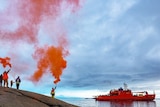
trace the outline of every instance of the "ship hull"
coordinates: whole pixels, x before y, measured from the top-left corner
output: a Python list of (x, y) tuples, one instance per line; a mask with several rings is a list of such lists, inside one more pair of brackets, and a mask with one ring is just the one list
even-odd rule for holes
[(114, 96), (102, 95), (96, 97), (95, 99), (98, 101), (111, 101), (124, 100), (137, 101), (151, 101), (155, 99), (155, 95), (153, 94), (151, 95), (139, 96), (125, 95)]

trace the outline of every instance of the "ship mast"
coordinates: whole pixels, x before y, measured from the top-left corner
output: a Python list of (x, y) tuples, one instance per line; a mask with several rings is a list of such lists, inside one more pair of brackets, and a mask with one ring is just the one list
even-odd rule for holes
[(124, 85), (124, 90), (127, 90), (127, 86), (128, 87), (126, 83), (122, 84)]

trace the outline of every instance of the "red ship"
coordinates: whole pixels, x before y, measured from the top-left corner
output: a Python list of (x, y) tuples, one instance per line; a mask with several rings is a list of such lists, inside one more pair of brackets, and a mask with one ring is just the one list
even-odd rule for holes
[(138, 101), (151, 101), (155, 99), (155, 93), (151, 94), (147, 94), (149, 93), (147, 91), (139, 92), (133, 92), (125, 87), (125, 89), (120, 88), (116, 90), (117, 89), (111, 90), (110, 91), (108, 95), (100, 95), (95, 97), (96, 100), (99, 101), (114, 101), (123, 100)]

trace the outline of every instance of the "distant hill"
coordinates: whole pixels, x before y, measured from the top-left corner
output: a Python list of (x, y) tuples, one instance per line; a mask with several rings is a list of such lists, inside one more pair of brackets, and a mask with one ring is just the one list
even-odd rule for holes
[(56, 98), (52, 98), (47, 96), (36, 93), (31, 92), (27, 91), (14, 89), (12, 88), (8, 88), (0, 87), (0, 107), (79, 107), (74, 105), (73, 105), (57, 99)]

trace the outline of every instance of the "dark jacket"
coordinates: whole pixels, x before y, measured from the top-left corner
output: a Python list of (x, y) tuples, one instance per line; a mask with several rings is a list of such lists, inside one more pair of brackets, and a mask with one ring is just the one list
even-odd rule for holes
[(2, 82), (3, 78), (2, 73), (0, 76), (0, 82)]
[(19, 84), (21, 81), (22, 80), (18, 77), (16, 80), (16, 84)]

